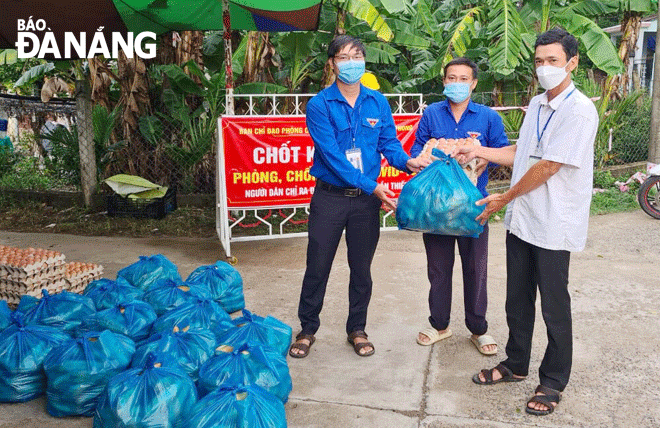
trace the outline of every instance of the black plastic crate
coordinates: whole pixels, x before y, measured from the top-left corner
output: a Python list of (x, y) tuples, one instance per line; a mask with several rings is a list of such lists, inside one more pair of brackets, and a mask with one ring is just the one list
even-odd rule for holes
[(107, 214), (111, 217), (123, 217), (146, 218), (160, 219), (164, 218), (166, 214), (177, 209), (176, 190), (174, 187), (170, 187), (162, 198), (144, 199), (131, 199), (115, 194), (107, 196)]

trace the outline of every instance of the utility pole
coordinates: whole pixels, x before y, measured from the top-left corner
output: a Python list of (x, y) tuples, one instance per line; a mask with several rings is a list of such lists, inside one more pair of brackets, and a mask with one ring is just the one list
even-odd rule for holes
[(660, 49), (658, 46), (658, 42), (660, 42), (660, 2), (659, 5), (656, 24), (656, 46), (654, 56), (653, 85), (652, 90), (652, 109), (651, 132), (651, 136), (649, 144), (647, 162), (654, 164), (660, 164)]

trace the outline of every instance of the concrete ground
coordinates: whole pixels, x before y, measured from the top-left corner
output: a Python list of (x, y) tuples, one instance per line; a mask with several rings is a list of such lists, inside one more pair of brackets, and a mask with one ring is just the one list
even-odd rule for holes
[[(484, 387), (473, 384), (470, 378), (478, 370), (496, 365), (504, 356), (503, 350), (507, 335), (504, 307), (506, 273), (503, 224), (491, 223), (489, 274), (489, 331), (501, 345), (496, 357), (480, 356), (468, 340), (469, 333), (464, 324), (460, 264), (456, 262), (453, 310), (453, 337), (427, 348), (415, 344), (416, 332), (427, 325), (427, 283), (424, 250), (420, 234), (409, 232), (383, 232), (373, 265), (374, 288), (367, 330), (376, 347), (376, 354), (368, 358), (358, 357), (346, 342), (344, 326), (347, 309), (347, 269), (345, 245), (341, 244), (329, 283), (316, 344), (307, 359), (289, 359), (294, 388), (286, 408), (289, 427), (386, 427), (407, 428), (543, 426), (548, 427), (660, 427), (659, 385), (660, 309), (660, 223), (641, 211), (592, 217), (586, 250), (572, 255), (570, 273), (574, 326), (574, 358), (572, 378), (554, 415), (537, 417), (526, 414), (523, 407), (539, 381), (537, 371), (546, 343), (543, 321), (538, 311), (530, 376), (525, 382)], [(0, 244), (51, 248), (66, 254), (68, 261), (86, 261), (104, 264), (106, 277), (113, 278), (119, 269), (137, 260), (137, 256), (162, 253), (177, 264), (184, 279), (196, 266), (213, 263), (224, 254), (216, 238), (201, 240), (160, 238), (136, 239), (0, 232)], [(299, 328), (296, 315), (298, 294), (305, 267), (306, 238), (293, 238), (280, 240), (236, 243), (231, 247), (244, 280), (247, 308), (260, 315), (270, 314), (292, 325), (295, 334)], [(24, 404), (0, 405), (0, 428), (68, 428), (91, 427), (91, 418), (53, 419), (46, 414), (44, 398)]]

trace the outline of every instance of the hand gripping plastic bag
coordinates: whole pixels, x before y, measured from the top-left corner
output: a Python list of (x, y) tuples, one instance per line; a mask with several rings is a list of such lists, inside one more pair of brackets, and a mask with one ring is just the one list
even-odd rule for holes
[(100, 311), (83, 321), (82, 330), (97, 332), (107, 330), (127, 336), (136, 342), (140, 342), (150, 336), (152, 326), (157, 317), (156, 313), (150, 305), (144, 302), (137, 300), (130, 302), (120, 303), (111, 308)]
[(12, 322), (11, 321), (11, 316), (12, 310), (8, 306), (6, 301), (2, 300), (0, 303), (0, 331), (1, 331), (10, 326)]
[(156, 356), (150, 355), (143, 366), (129, 369), (111, 378), (99, 401), (94, 417), (93, 428), (162, 428), (189, 427), (189, 419), (190, 411), (196, 402), (197, 398), (195, 385), (185, 372), (177, 368), (162, 366)]
[(140, 344), (137, 349), (133, 358), (132, 367), (139, 367), (144, 365), (147, 360), (150, 353), (157, 353), (168, 354), (179, 364), (181, 368), (196, 381), (200, 366), (210, 358), (213, 354), (216, 339), (214, 335), (211, 331), (203, 329), (186, 328), (180, 329), (176, 326), (173, 331), (156, 334)]
[(256, 384), (278, 397), (285, 404), (292, 389), (292, 383), (286, 358), (270, 347), (256, 344), (245, 344), (237, 348), (224, 345), (217, 348), (214, 356), (202, 365), (199, 372), (199, 381), (200, 391), (205, 395), (210, 392), (225, 384), (242, 384), (247, 385)]
[(168, 311), (176, 308), (185, 303), (193, 302), (198, 298), (203, 298), (210, 299), (211, 296), (208, 290), (195, 284), (189, 284), (182, 281), (176, 281), (169, 279), (164, 279), (156, 282), (147, 289), (143, 300), (151, 305), (154, 309), (157, 315), (162, 315)]
[(177, 326), (181, 328), (186, 327), (206, 329), (210, 329), (217, 333), (219, 331), (225, 331), (234, 326), (230, 317), (222, 308), (219, 304), (212, 300), (203, 298), (198, 298), (191, 302), (183, 304), (176, 308), (165, 313), (156, 320), (152, 328), (152, 333), (156, 333), (170, 331)]
[(421, 172), (416, 175), (403, 187), (397, 203), (396, 218), (399, 229), (404, 229), (436, 234), (477, 237), (483, 231), (483, 227), (475, 219), (484, 210), (484, 206), (476, 206), (475, 202), (484, 197), (465, 174), (456, 160), (434, 148), (433, 155), (439, 158), (433, 162)]
[(226, 312), (231, 313), (243, 309), (245, 306), (243, 291), (243, 282), (239, 272), (229, 264), (222, 261), (217, 261), (214, 265), (200, 266), (191, 273), (186, 280), (187, 283), (197, 283), (208, 289), (213, 299), (217, 301), (223, 308)]
[(81, 324), (84, 319), (89, 317), (96, 313), (96, 309), (92, 300), (88, 297), (66, 291), (56, 294), (50, 294), (44, 288), (41, 299), (30, 298), (30, 296), (23, 296), (20, 301), (16, 311), (22, 313), (26, 323), (36, 323), (42, 325), (46, 325), (60, 329), (69, 334), (74, 334)]
[(212, 392), (199, 401), (193, 408), (190, 423), (185, 426), (188, 428), (286, 428), (287, 424), (284, 405), (281, 400), (258, 385), (254, 384), (246, 386), (238, 385), (226, 385)]
[(42, 395), (46, 389), (46, 380), (43, 369), (43, 361), (52, 348), (57, 346), (70, 339), (68, 335), (56, 328), (34, 324), (25, 324), (23, 314), (14, 312), (12, 316), (12, 324), (0, 333), (0, 402), (25, 402)]
[(55, 417), (76, 416), (92, 416), (96, 407), (98, 399), (109, 380), (129, 367), (135, 348), (134, 341), (123, 335), (107, 331), (85, 333), (82, 337), (67, 341), (57, 347), (53, 348), (44, 361), (43, 365), (47, 380), (47, 412)]
[(286, 356), (291, 342), (292, 334), (292, 328), (286, 324), (271, 316), (261, 317), (253, 314), (247, 310), (243, 310), (243, 316), (237, 318), (233, 320), (235, 327), (230, 329), (223, 333), (217, 334), (218, 338), (218, 345), (228, 345), (237, 348), (246, 343), (262, 344), (273, 348), (284, 356)]
[(115, 281), (103, 278), (92, 282), (88, 285), (82, 294), (92, 299), (98, 311), (111, 308), (122, 302), (129, 302), (135, 300), (143, 300), (144, 292), (138, 288), (131, 285), (128, 281), (119, 276)]
[(182, 280), (175, 265), (163, 255), (159, 254), (150, 256), (140, 256), (139, 261), (120, 270), (116, 275), (125, 279), (132, 285), (145, 291), (153, 284), (162, 279), (170, 279), (176, 281)]

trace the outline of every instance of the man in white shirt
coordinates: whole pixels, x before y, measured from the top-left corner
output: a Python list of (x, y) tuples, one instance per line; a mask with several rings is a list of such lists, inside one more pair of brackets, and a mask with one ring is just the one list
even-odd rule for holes
[(547, 92), (532, 98), (520, 131), (519, 143), (504, 148), (468, 147), (457, 149), (454, 155), (462, 162), (478, 157), (500, 164), (513, 166), (511, 188), (503, 194), (493, 194), (476, 203), (487, 205), (479, 219), (482, 223), (508, 203), (505, 219), (507, 255), (507, 291), (506, 308), (509, 337), (506, 347), (507, 359), (493, 369), (483, 370), (472, 378), (479, 385), (521, 381), (528, 375), (534, 323), (537, 286), (541, 297), (542, 314), (547, 328), (548, 344), (539, 371), (540, 383), (526, 407), (527, 413), (545, 415), (553, 412), (569, 379), (572, 360), (572, 325), (568, 279), (570, 252), (582, 250), (585, 246), (593, 182), (593, 146), (598, 125), (598, 114), (592, 102), (574, 86), (570, 74), (578, 66), (578, 44), (576, 39), (564, 30), (556, 28), (538, 36), (535, 46), (535, 65), (539, 83)]

